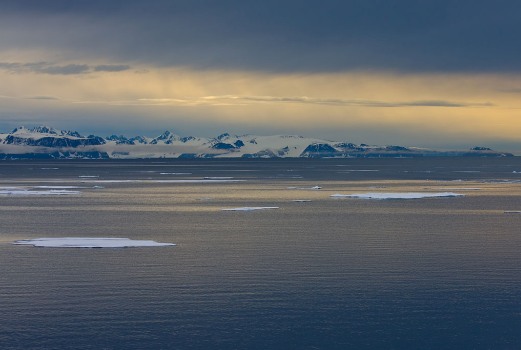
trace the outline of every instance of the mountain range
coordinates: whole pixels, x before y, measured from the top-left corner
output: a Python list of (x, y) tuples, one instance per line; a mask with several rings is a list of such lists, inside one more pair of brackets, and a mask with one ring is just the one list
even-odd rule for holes
[(112, 135), (107, 137), (92, 135), (84, 136), (76, 131), (59, 130), (48, 126), (40, 126), (29, 128), (21, 126), (7, 133), (0, 133), (0, 159), (40, 159), (44, 158), (59, 159), (129, 159), (152, 158), (273, 158), (357, 158), (380, 157), (418, 157), (441, 156), (486, 156), (490, 157), (513, 156), (509, 153), (498, 152), (485, 147), (473, 147), (465, 151), (440, 151), (422, 148), (393, 145), (379, 146), (325, 140), (292, 135), (257, 136), (253, 135), (232, 135), (224, 133), (214, 138), (187, 136), (182, 137), (168, 130), (156, 137)]

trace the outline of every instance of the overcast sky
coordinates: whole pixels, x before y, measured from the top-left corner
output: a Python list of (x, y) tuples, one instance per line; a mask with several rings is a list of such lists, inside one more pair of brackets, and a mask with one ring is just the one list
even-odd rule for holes
[(356, 142), (446, 147), (483, 145), (521, 152), (521, 20), (521, 3), (517, 1), (449, 0), (323, 0), (319, 1), (267, 0), (260, 1), (210, 0), (113, 0), (109, 1), (57, 0), (0, 0), (0, 131), (6, 131), (19, 125), (45, 125), (104, 135), (114, 133), (154, 135), (166, 129), (185, 135), (214, 136), (222, 132), (265, 134), (289, 133)]

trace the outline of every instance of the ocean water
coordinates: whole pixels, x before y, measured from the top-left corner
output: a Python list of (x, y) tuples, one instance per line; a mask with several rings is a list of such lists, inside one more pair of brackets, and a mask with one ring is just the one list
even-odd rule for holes
[[(517, 158), (439, 158), (433, 159), (187, 160), (110, 161), (22, 161), (0, 162), (0, 190), (36, 190), (37, 186), (74, 186), (79, 195), (0, 195), (0, 349), (520, 349), (521, 341), (521, 213), (521, 160)], [(11, 244), (17, 240), (44, 237), (121, 237), (176, 243), (176, 247), (147, 247), (110, 249), (40, 248)], [(398, 200), (338, 199), (329, 196), (369, 192), (455, 192), (463, 197)], [(221, 210), (244, 207), (279, 207), (251, 212)], [(187, 182), (171, 180), (201, 180), (211, 178), (219, 182)]]

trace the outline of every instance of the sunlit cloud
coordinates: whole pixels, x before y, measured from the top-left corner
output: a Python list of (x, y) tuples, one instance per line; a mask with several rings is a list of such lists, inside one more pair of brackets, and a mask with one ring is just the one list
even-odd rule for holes
[(240, 96), (227, 95), (223, 96), (206, 96), (201, 99), (211, 101), (220, 100), (243, 101), (275, 103), (294, 103), (313, 104), (324, 105), (347, 106), (380, 107), (465, 107), (473, 107), (492, 106), (493, 104), (489, 102), (481, 103), (457, 102), (453, 101), (431, 100), (409, 101), (393, 102), (373, 100), (349, 99), (327, 98), (317, 98), (304, 96), (300, 97), (263, 96)]
[(377, 1), (377, 5), (362, 1), (331, 1), (311, 3), (295, 12), (294, 2), (267, 0), (261, 3), (244, 1), (195, 1), (183, 3), (165, 0), (91, 1), (71, 2), (66, 7), (60, 2), (14, 1), (0, 2), (0, 129), (22, 123), (41, 123), (74, 129), (128, 131), (139, 133), (176, 127), (186, 134), (209, 136), (224, 130), (245, 133), (299, 133), (317, 137), (379, 143), (439, 144), (485, 141), (517, 142), (521, 133), (521, 63), (518, 59), (521, 47), (514, 44), (521, 33), (518, 1), (508, 0), (490, 10), (490, 1), (459, 2), (444, 0), (434, 2), (402, 1)]
[(520, 102), (516, 94), (498, 91), (498, 86), (506, 88), (516, 87), (519, 79), (516, 75), (418, 74), (402, 74), (385, 71), (301, 74), (260, 73), (247, 71), (193, 70), (187, 68), (163, 69), (141, 66), (115, 72), (110, 69), (93, 71), (99, 64), (86, 63), (92, 74), (47, 74), (25, 71), (15, 74), (5, 69), (0, 72), (0, 94), (3, 106), (0, 117), (9, 127), (13, 126), (14, 115), (38, 123), (51, 123), (58, 127), (75, 128), (79, 123), (85, 128), (114, 126), (115, 131), (123, 126), (137, 135), (141, 130), (184, 129), (181, 133), (202, 136), (212, 136), (222, 131), (234, 131), (240, 133), (283, 133), (301, 134), (332, 139), (347, 139), (359, 142), (399, 144), (406, 138), (409, 145), (442, 144), (465, 140), (504, 140), (515, 142), (521, 132)]

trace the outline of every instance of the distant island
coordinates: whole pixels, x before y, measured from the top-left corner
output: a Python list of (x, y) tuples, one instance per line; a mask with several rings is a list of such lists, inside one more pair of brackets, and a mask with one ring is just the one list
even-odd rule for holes
[(469, 157), (512, 157), (512, 153), (498, 152), (486, 147), (476, 146), (464, 151), (443, 151), (414, 147), (391, 145), (380, 146), (325, 140), (292, 135), (259, 136), (251, 135), (232, 135), (224, 133), (214, 138), (208, 138), (189, 136), (180, 136), (168, 130), (156, 137), (111, 135), (104, 137), (94, 135), (84, 136), (75, 131), (60, 130), (46, 126), (40, 126), (29, 128), (21, 126), (7, 133), (0, 133), (0, 160), (27, 159), (137, 159), (160, 158), (385, 158), (458, 156)]

